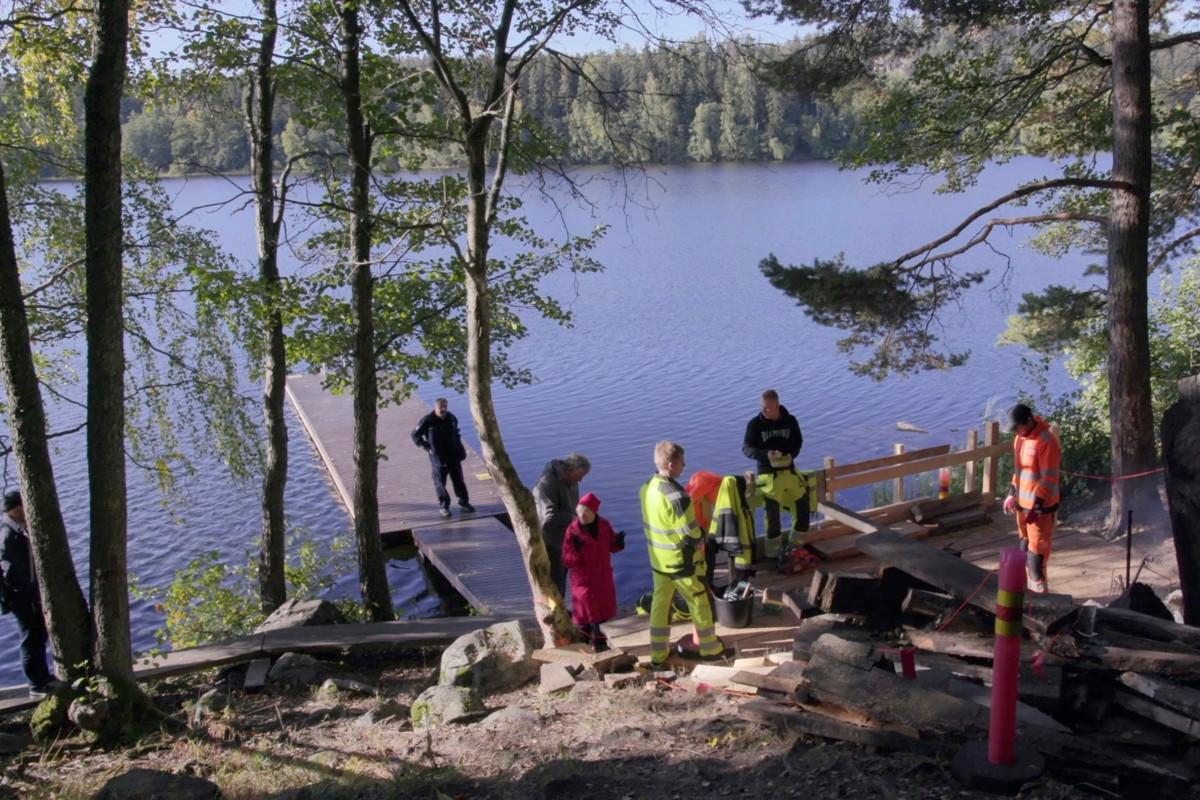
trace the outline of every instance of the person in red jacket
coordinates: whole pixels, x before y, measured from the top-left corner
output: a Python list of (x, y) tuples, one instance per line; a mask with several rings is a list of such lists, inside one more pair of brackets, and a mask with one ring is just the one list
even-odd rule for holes
[(615, 532), (608, 520), (597, 515), (601, 500), (593, 492), (581, 498), (576, 509), (576, 517), (567, 528), (563, 544), (562, 559), (563, 565), (569, 572), (572, 602), (572, 617), (587, 642), (598, 652), (608, 649), (608, 640), (599, 625), (615, 616), (617, 608), (616, 594), (611, 555), (624, 549), (625, 532)]
[(1014, 441), (1014, 469), (1010, 491), (1003, 507), (1006, 514), (1016, 514), (1020, 540), (1028, 552), (1027, 569), (1030, 591), (1042, 593), (1048, 592), (1047, 563), (1051, 554), (1055, 515), (1060, 503), (1059, 476), (1062, 445), (1044, 418), (1035, 415), (1030, 407), (1024, 404), (1017, 404), (1010, 409), (1008, 429), (1016, 433)]

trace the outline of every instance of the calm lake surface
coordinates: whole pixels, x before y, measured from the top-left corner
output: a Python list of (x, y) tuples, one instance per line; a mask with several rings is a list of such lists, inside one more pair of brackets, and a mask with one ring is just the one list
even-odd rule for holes
[[(607, 269), (595, 274), (553, 276), (544, 286), (575, 314), (571, 329), (530, 318), (530, 336), (512, 351), (513, 362), (532, 369), (537, 382), (511, 390), (497, 389), (496, 404), (507, 444), (524, 479), (532, 486), (546, 462), (576, 449), (588, 455), (594, 467), (582, 486), (602, 497), (601, 513), (630, 534), (630, 547), (614, 559), (620, 600), (628, 604), (651, 586), (637, 503), (639, 485), (652, 473), (652, 444), (674, 438), (687, 448), (687, 470), (740, 471), (753, 466), (739, 451), (745, 424), (756, 412), (761, 389), (775, 387), (804, 430), (801, 468), (819, 467), (825, 455), (842, 462), (890, 453), (896, 441), (911, 447), (965, 442), (966, 430), (1002, 413), (1030, 379), (1021, 370), (1021, 349), (994, 346), (1021, 294), (1053, 283), (1078, 284), (1089, 258), (1081, 255), (1054, 262), (1023, 246), (1029, 231), (994, 232), (993, 244), (1012, 260), (982, 247), (958, 266), (994, 272), (959, 311), (948, 312), (942, 322), (946, 339), (973, 356), (955, 371), (895, 377), (879, 382), (853, 375), (836, 344), (841, 332), (819, 327), (759, 274), (758, 261), (772, 252), (787, 264), (844, 254), (851, 265), (888, 260), (946, 231), (987, 200), (1055, 170), (1051, 163), (1028, 159), (993, 168), (968, 195), (938, 195), (929, 186), (904, 193), (862, 184), (860, 175), (824, 163), (661, 167), (624, 185), (602, 171), (583, 171), (593, 208), (558, 206), (528, 190), (527, 217), (544, 235), (581, 234), (600, 222), (612, 227), (594, 253)], [(143, 473), (129, 469), (129, 555), (131, 571), (144, 586), (166, 586), (176, 570), (200, 553), (215, 549), (234, 564), (256, 549), (259, 530), (258, 486), (232, 482), (221, 464), (197, 452), (198, 477), (184, 480), (168, 504)], [(291, 523), (323, 542), (349, 535), (349, 520), (289, 405), (291, 455), (287, 502)], [(87, 500), (83, 434), (58, 441), (55, 469), (81, 577), (86, 580)], [(253, 209), (238, 202), (189, 214), (189, 223), (214, 230), (231, 252), (248, 261), (254, 257)], [(391, 560), (388, 569), (397, 609), (407, 616), (435, 615), (440, 608), (415, 561)], [(224, 178), (168, 180), (180, 211), (230, 198), (237, 188)], [(0, 684), (21, 683), (15, 621), (0, 622)], [(132, 602), (135, 648), (149, 649), (163, 618), (149, 603)], [(465, 398), (437, 385), (420, 389), (422, 399), (447, 396), (473, 447), (478, 448)], [(330, 594), (353, 597), (357, 591), (352, 549), (341, 566), (347, 574)], [(1049, 375), (1052, 392), (1072, 386), (1060, 366)], [(929, 431), (925, 434), (901, 433), (895, 426), (901, 419)], [(845, 497), (854, 505), (869, 505), (870, 492)], [(68, 427), (68, 417), (55, 417), (55, 427)]]

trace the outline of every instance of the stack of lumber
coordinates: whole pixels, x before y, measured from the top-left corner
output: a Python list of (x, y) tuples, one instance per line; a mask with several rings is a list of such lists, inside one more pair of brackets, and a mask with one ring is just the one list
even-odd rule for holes
[(931, 534), (939, 534), (987, 524), (991, 522), (991, 516), (986, 509), (990, 504), (979, 491), (942, 499), (929, 499), (913, 505), (910, 511), (910, 516), (915, 523), (931, 527)]
[[(904, 504), (904, 512), (908, 518), (891, 521), (891, 515), (863, 512), (863, 516), (874, 522), (886, 525), (892, 530), (909, 539), (918, 540), (941, 534), (989, 524), (993, 518), (987, 510), (992, 503), (980, 492), (973, 492), (941, 500), (930, 498)], [(827, 563), (855, 557), (862, 553), (856, 542), (861, 533), (843, 525), (846, 531), (830, 538), (824, 534), (832, 532), (832, 528), (823, 528), (820, 534), (806, 538), (806, 544)]]
[[(826, 573), (814, 576), (812, 604), (830, 612), (799, 622), (791, 661), (748, 681), (757, 687), (757, 696), (740, 704), (742, 716), (801, 734), (935, 756), (951, 757), (964, 743), (987, 738), (993, 664), (996, 578), (976, 566), (888, 531), (860, 536), (863, 551), (888, 567), (872, 584), (869, 576)], [(1192, 789), (1200, 746), (1200, 630), (1123, 608), (1081, 607), (1063, 595), (1027, 595), (1019, 685), (1018, 740), (1045, 757), (1049, 775), (1068, 782), (1085, 781), (1113, 796), (1151, 795), (1186, 796)], [(902, 652), (910, 647), (915, 651), (916, 679), (906, 679), (901, 672)], [(865, 596), (874, 606), (860, 607)]]

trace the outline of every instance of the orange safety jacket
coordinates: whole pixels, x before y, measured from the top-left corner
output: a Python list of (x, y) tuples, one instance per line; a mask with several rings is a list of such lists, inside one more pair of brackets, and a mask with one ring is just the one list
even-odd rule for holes
[(1059, 475), (1061, 460), (1061, 444), (1044, 419), (1038, 415), (1034, 427), (1027, 436), (1017, 435), (1014, 441), (1014, 473), (1012, 481), (1012, 490), (1017, 499), (1018, 506), (1025, 510), (1036, 509), (1046, 512), (1055, 512), (1060, 502)]

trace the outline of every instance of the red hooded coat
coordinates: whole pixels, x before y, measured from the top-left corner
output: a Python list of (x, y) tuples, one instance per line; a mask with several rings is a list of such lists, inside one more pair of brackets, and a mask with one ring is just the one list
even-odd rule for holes
[(604, 623), (614, 617), (617, 609), (616, 592), (612, 566), (611, 554), (622, 549), (617, 543), (615, 533), (607, 518), (596, 516), (596, 535), (586, 531), (577, 516), (567, 528), (562, 551), (562, 565), (569, 570), (572, 602), (572, 618), (577, 625)]

